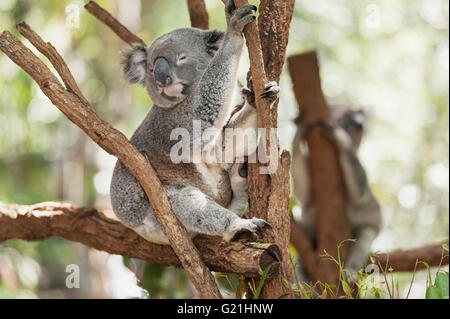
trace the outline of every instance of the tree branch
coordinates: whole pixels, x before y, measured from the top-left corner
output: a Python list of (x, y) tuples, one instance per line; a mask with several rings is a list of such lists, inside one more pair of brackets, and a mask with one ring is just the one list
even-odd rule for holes
[[(425, 261), (431, 267), (435, 267), (441, 265), (449, 265), (449, 260), (448, 253), (443, 256), (443, 251), (442, 244), (434, 244), (413, 249), (405, 250), (399, 250), (388, 253), (374, 253), (371, 257), (372, 262), (376, 264), (380, 263), (381, 267), (385, 269), (390, 267), (395, 272), (407, 271), (408, 272), (414, 271), (416, 260), (421, 261)], [(291, 243), (301, 257), (302, 263), (312, 282), (320, 280), (320, 273), (318, 269), (320, 258), (314, 251), (309, 240), (295, 221), (291, 221)], [(416, 269), (422, 269), (426, 266), (422, 264), (418, 264)]]
[[(309, 152), (309, 163), (311, 175), (311, 182), (313, 198), (316, 211), (317, 255), (327, 252), (336, 258), (337, 254), (337, 245), (346, 239), (352, 238), (346, 210), (345, 188), (338, 159), (338, 155), (335, 145), (324, 136), (322, 127), (317, 126), (311, 129), (306, 136)], [(289, 70), (293, 82), (295, 95), (302, 115), (302, 120), (306, 123), (321, 119), (329, 119), (330, 115), (321, 87), (319, 71), (319, 66), (315, 51), (288, 57)], [(332, 284), (337, 282), (339, 273), (333, 262), (329, 260), (323, 260), (319, 265), (320, 281)], [(347, 245), (343, 245), (340, 251), (343, 261), (346, 257)]]
[(111, 29), (115, 33), (125, 42), (131, 46), (136, 43), (141, 45), (146, 46), (145, 42), (140, 38), (131, 32), (116, 19), (107, 11), (102, 8), (94, 1), (91, 1), (85, 5), (85, 9), (97, 18)]
[(198, 28), (206, 30), (209, 29), (209, 18), (208, 14), (204, 0), (187, 0), (190, 17), (192, 27)]
[[(119, 221), (108, 218), (103, 213), (91, 208), (77, 207), (67, 203), (60, 203), (47, 202), (34, 205), (12, 205), (0, 206), (0, 242), (12, 239), (35, 240), (42, 240), (51, 236), (57, 236), (69, 240), (82, 243), (87, 246), (110, 253), (144, 260), (150, 262), (170, 266), (181, 267), (181, 263), (170, 246), (151, 243), (142, 238), (133, 231), (122, 225)], [(272, 265), (269, 277), (273, 276), (279, 271), (275, 256), (280, 253), (278, 248), (275, 244), (233, 242), (228, 244), (219, 237), (203, 236), (197, 236), (194, 241), (205, 262), (213, 271), (242, 274), (249, 277), (255, 277), (261, 275), (267, 266)]]
[[(383, 269), (392, 268), (394, 272), (403, 272), (401, 271), (410, 272), (414, 270), (417, 261), (422, 261), (427, 263), (431, 267), (436, 267), (442, 265), (449, 265), (449, 254), (443, 255), (443, 251), (442, 244), (433, 244), (413, 249), (403, 250), (399, 250), (388, 253), (375, 254), (372, 258), (375, 264), (380, 264)], [(421, 263), (417, 264), (417, 269), (426, 269), (425, 265)]]
[[(266, 128), (265, 152), (269, 160), (268, 164), (254, 163), (249, 163), (249, 217), (258, 217), (268, 220), (274, 228), (265, 232), (265, 238), (279, 246), (281, 251), (280, 261), (290, 263), (289, 244), (290, 220), (289, 216), (290, 174), (289, 176), (290, 156), (286, 151), (279, 155), (277, 137), (270, 134), (270, 128), (277, 128), (277, 107), (270, 108), (271, 102), (260, 97), (268, 82), (268, 75), (272, 81), (278, 81), (281, 73), (289, 34), (289, 28), (294, 6), (294, 0), (283, 1), (277, 0), (261, 0), (260, 5), (259, 25), (263, 27), (259, 32), (257, 23), (253, 22), (247, 25), (244, 32), (250, 60), (250, 67), (258, 119), (258, 128)], [(272, 280), (266, 281), (260, 298), (278, 298), (288, 292), (282, 281), (282, 274)], [(276, 173), (270, 174), (260, 174), (260, 168), (269, 165), (277, 167)], [(237, 7), (247, 4), (247, 0), (234, 0)], [(285, 265), (283, 276), (290, 277), (289, 267)], [(273, 29), (281, 32), (267, 32), (267, 25), (272, 25)], [(269, 61), (278, 61), (273, 64)]]
[[(9, 31), (4, 31), (0, 37), (0, 49), (13, 61), (28, 73), (37, 83), (45, 95), (73, 122), (78, 126), (101, 147), (110, 154), (115, 156), (125, 165), (136, 178), (144, 190), (154, 211), (155, 216), (163, 231), (168, 238), (171, 246), (177, 255), (186, 271), (188, 277), (203, 298), (217, 298), (221, 297), (213, 276), (202, 261), (199, 254), (186, 230), (174, 215), (165, 190), (149, 162), (128, 140), (122, 133), (112, 127), (100, 118), (86, 100), (73, 92), (79, 92), (79, 89), (65, 90), (54, 75), (41, 60), (37, 57), (14, 36)], [(57, 54), (53, 47), (39, 45), (45, 42), (34, 32), (23, 32), (25, 36), (33, 43), (39, 44), (36, 48), (46, 56)], [(68, 69), (56, 64), (54, 68), (63, 73), (61, 77), (65, 79), (73, 78)], [(19, 29), (27, 30), (26, 25), (18, 25)], [(63, 60), (59, 56), (56, 60)], [(73, 83), (69, 85), (77, 85)]]

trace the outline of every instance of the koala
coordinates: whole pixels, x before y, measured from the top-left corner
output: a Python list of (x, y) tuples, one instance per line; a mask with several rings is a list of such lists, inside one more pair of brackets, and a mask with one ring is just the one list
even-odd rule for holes
[[(137, 45), (126, 55), (124, 63), (124, 74), (131, 82), (143, 84), (154, 104), (141, 124), (132, 136), (130, 142), (149, 159), (163, 184), (175, 214), (187, 230), (191, 237), (201, 234), (220, 236), (227, 241), (232, 240), (236, 233), (243, 231), (257, 232), (263, 227), (271, 227), (265, 220), (255, 218), (249, 219), (242, 218), (247, 203), (248, 189), (245, 159), (256, 150), (256, 142), (243, 145), (236, 142), (240, 138), (227, 139), (224, 134), (226, 128), (257, 128), (257, 122), (253, 91), (239, 86), (237, 79), (238, 66), (244, 43), (242, 32), (245, 26), (256, 19), (253, 13), (256, 7), (248, 4), (236, 9), (234, 0), (228, 0), (225, 9), (227, 28), (225, 32), (192, 28), (178, 29), (158, 37), (148, 48)], [(153, 210), (143, 189), (124, 165), (118, 160), (114, 169), (110, 190), (113, 211), (122, 223), (149, 241), (161, 244), (170, 244), (154, 216)], [(177, 141), (173, 140), (172, 132), (181, 128), (190, 134), (188, 160), (175, 163), (171, 159), (171, 152)], [(234, 149), (232, 163), (205, 161), (204, 150), (219, 150)], [(267, 85), (262, 97), (275, 101), (279, 92), (278, 83), (272, 82)], [(196, 123), (202, 124), (199, 132), (195, 130)], [(201, 138), (209, 133), (209, 140)]]
[[(299, 223), (313, 244), (315, 240), (315, 209), (312, 197), (310, 181), (310, 173), (308, 165), (308, 155), (305, 144), (305, 135), (310, 128), (316, 125), (324, 126), (326, 136), (336, 144), (338, 150), (340, 163), (346, 188), (347, 204), (347, 213), (351, 225), (353, 238), (357, 241), (351, 245), (348, 257), (344, 265), (348, 278), (354, 276), (363, 266), (370, 252), (371, 245), (381, 228), (381, 215), (380, 206), (369, 187), (365, 171), (358, 158), (357, 153), (365, 129), (366, 115), (363, 110), (352, 111), (346, 107), (338, 105), (331, 108), (332, 114), (330, 121), (320, 121), (309, 123), (302, 122), (300, 117), (296, 122), (298, 128), (293, 143), (293, 160), (291, 168), (293, 179), (294, 193), (302, 206), (302, 216)], [(300, 268), (300, 278), (307, 278)], [(299, 266), (301, 267), (301, 260)]]

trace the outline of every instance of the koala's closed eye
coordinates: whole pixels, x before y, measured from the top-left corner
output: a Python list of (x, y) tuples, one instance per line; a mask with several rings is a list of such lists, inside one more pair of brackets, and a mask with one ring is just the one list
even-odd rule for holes
[(177, 65), (184, 64), (182, 63), (186, 62), (187, 58), (188, 57), (184, 54), (180, 54), (177, 59)]
[(209, 32), (206, 38), (206, 48), (207, 52), (210, 56), (214, 56), (214, 55), (219, 48), (221, 43), (221, 41), (224, 35), (224, 32), (214, 30), (210, 32)]

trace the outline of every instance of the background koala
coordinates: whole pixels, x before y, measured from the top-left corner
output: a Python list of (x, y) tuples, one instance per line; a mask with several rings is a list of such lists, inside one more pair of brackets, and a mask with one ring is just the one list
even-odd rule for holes
[[(225, 8), (227, 27), (226, 32), (208, 31), (193, 28), (179, 29), (163, 35), (157, 39), (147, 48), (136, 45), (124, 60), (124, 73), (132, 82), (144, 84), (154, 105), (130, 140), (136, 147), (148, 157), (165, 187), (174, 212), (191, 236), (198, 234), (218, 235), (229, 241), (239, 231), (255, 231), (269, 224), (265, 220), (254, 218), (250, 220), (242, 218), (247, 200), (247, 178), (241, 164), (208, 163), (203, 160), (202, 153), (204, 148), (213, 149), (225, 148), (225, 144), (234, 142), (221, 138), (226, 127), (256, 127), (256, 112), (254, 106), (247, 102), (237, 81), (237, 70), (243, 45), (242, 29), (256, 18), (251, 10), (256, 10), (256, 6), (248, 5), (236, 9), (233, 1), (229, 0)], [(122, 163), (117, 162), (111, 184), (111, 201), (114, 212), (123, 223), (151, 242), (168, 244), (168, 240), (157, 223), (147, 197), (139, 184)], [(171, 139), (171, 132), (178, 128), (183, 128), (190, 132), (191, 153), (190, 158), (201, 159), (197, 162), (173, 163), (170, 156), (172, 146), (178, 142)], [(265, 98), (276, 99), (279, 89), (276, 83), (270, 83), (265, 92)], [(244, 158), (256, 150), (256, 143), (251, 147), (237, 149), (234, 158)], [(201, 136), (211, 127), (220, 132), (206, 143)], [(195, 135), (193, 120), (201, 121), (201, 134)], [(200, 151), (191, 147), (197, 142), (202, 144)], [(239, 104), (240, 110), (233, 110)]]
[(339, 157), (346, 188), (347, 200), (347, 211), (352, 230), (353, 238), (357, 240), (351, 246), (348, 258), (344, 266), (350, 275), (356, 273), (364, 264), (370, 252), (372, 242), (377, 235), (381, 225), (381, 216), (380, 207), (369, 187), (365, 171), (357, 157), (357, 153), (364, 131), (364, 126), (366, 119), (366, 115), (363, 110), (354, 111), (342, 106), (333, 106), (332, 111), (332, 120), (309, 123), (302, 123), (300, 119), (296, 121), (298, 129), (293, 144), (293, 156), (292, 171), (295, 195), (302, 205), (302, 217), (299, 223), (314, 244), (315, 238), (315, 210), (311, 192), (310, 175), (308, 164), (308, 155), (305, 140), (305, 134), (313, 125), (323, 125), (327, 136), (336, 143), (339, 151)]

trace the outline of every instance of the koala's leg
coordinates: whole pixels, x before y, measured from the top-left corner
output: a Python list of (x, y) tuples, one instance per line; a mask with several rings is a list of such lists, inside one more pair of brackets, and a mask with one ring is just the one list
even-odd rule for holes
[(248, 200), (248, 183), (247, 178), (248, 174), (247, 167), (248, 163), (234, 163), (229, 171), (229, 174), (232, 191), (232, 199), (230, 203), (227, 208), (236, 214), (240, 217), (242, 217), (244, 213), (247, 206)]
[(356, 274), (364, 265), (370, 253), (372, 242), (377, 237), (378, 231), (372, 227), (364, 227), (358, 230), (355, 237), (356, 242), (352, 244), (350, 249), (349, 254), (344, 266), (348, 277), (356, 281), (358, 277)]
[[(212, 199), (194, 187), (181, 185), (165, 185), (174, 213), (192, 237), (198, 234), (204, 234), (221, 236), (228, 241), (232, 239), (237, 232), (245, 230), (255, 232), (261, 227), (270, 226), (267, 222), (261, 219), (243, 219), (231, 211), (219, 205)], [(124, 225), (134, 230), (143, 237), (152, 242), (163, 244), (168, 244), (168, 240), (155, 218), (147, 197), (139, 184), (132, 174), (119, 162), (114, 171), (111, 187), (111, 200), (114, 212)]]
[[(261, 227), (270, 226), (265, 220), (255, 218), (251, 219), (242, 219), (231, 211), (221, 206), (198, 189), (192, 186), (176, 185), (167, 185), (166, 188), (174, 213), (187, 230), (192, 237), (198, 234), (205, 234), (209, 235), (222, 236), (225, 240), (230, 241), (237, 232), (244, 231), (257, 232)], [(160, 228), (152, 212), (146, 218), (142, 224), (134, 228), (137, 232), (150, 241), (154, 241), (155, 235), (150, 233), (156, 233), (160, 243), (168, 244), (168, 240)]]

